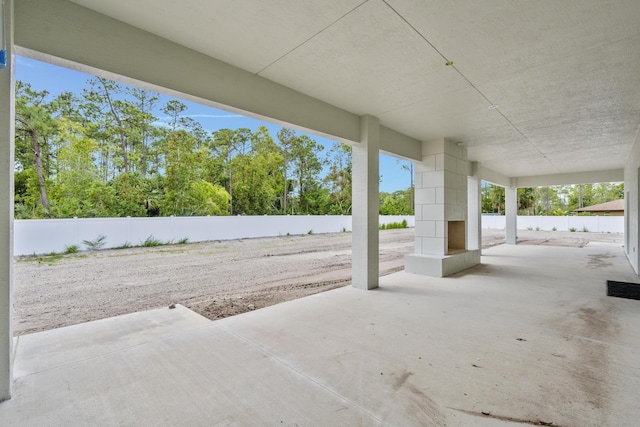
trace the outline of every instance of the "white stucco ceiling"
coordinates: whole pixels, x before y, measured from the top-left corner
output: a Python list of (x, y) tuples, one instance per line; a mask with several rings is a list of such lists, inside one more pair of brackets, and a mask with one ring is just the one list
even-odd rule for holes
[[(444, 136), (465, 142), (470, 158), (509, 177), (623, 168), (640, 121), (640, 0), (479, 0), (471, 2), (396, 0), (233, 0), (73, 0), (76, 3), (357, 114), (370, 114), (380, 118), (381, 124), (423, 141)], [(487, 108), (496, 103), (499, 109)]]

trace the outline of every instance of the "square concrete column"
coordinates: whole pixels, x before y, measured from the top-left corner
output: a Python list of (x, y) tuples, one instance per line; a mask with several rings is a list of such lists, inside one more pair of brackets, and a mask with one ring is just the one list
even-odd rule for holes
[(467, 247), (470, 250), (482, 250), (482, 219), (481, 212), (482, 208), (481, 193), (481, 179), (479, 175), (479, 162), (470, 162), (471, 172), (467, 179), (468, 208)]
[(377, 288), (379, 283), (379, 120), (369, 115), (361, 117), (361, 143), (352, 145), (352, 285), (357, 288), (367, 290)]
[(12, 361), (11, 357), (13, 340), (12, 323), (12, 283), (13, 243), (14, 161), (14, 99), (14, 74), (15, 64), (13, 54), (13, 0), (4, 0), (4, 33), (6, 41), (7, 55), (7, 68), (0, 70), (0, 215), (0, 401), (10, 399), (12, 391)]
[(517, 244), (517, 210), (518, 206), (517, 193), (517, 188), (513, 186), (511, 187), (505, 187), (505, 217), (506, 226), (505, 224), (506, 242), (508, 244)]
[(416, 164), (415, 203), (415, 253), (405, 256), (405, 270), (410, 273), (422, 274), (439, 277), (447, 276), (480, 263), (480, 250), (467, 248), (467, 178), (470, 173), (470, 164), (467, 160), (466, 148), (461, 144), (443, 138), (435, 141), (424, 141), (422, 147), (422, 162)]

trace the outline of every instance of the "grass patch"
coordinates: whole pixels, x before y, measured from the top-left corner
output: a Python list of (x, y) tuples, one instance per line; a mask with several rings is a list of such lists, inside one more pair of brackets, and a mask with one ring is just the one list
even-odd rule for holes
[(583, 226), (583, 227), (582, 231), (585, 232), (589, 232), (589, 230), (585, 227), (587, 226)]
[(308, 235), (312, 235), (313, 234), (313, 230), (312, 229), (307, 232)]
[(130, 242), (126, 241), (123, 244), (113, 248), (116, 249), (125, 249), (133, 247), (133, 246)]
[(552, 231), (557, 231), (557, 227), (554, 226), (552, 229)]
[(143, 242), (142, 242), (141, 246), (146, 247), (153, 247), (160, 246), (164, 244), (161, 240), (157, 239), (152, 235), (151, 235)]
[(177, 243), (177, 244), (181, 245), (183, 244), (187, 244), (189, 240), (188, 236), (178, 240)]
[(58, 261), (67, 258), (66, 255), (73, 255), (70, 259), (76, 259), (87, 258), (89, 255), (73, 252), (69, 253), (63, 252), (58, 253), (58, 252), (53, 251), (47, 254), (36, 254), (16, 256), (16, 262), (36, 262), (39, 264), (46, 264), (49, 266), (53, 266)]
[(570, 230), (568, 231), (572, 232), (576, 232), (578, 230), (574, 227), (572, 227), (568, 229)]
[(79, 250), (79, 249), (78, 245), (67, 245), (69, 246), (65, 246), (64, 251), (65, 254), (73, 254), (78, 252)]
[(99, 235), (96, 239), (92, 240), (83, 240), (83, 242), (87, 248), (87, 249), (92, 251), (95, 250), (100, 250), (106, 243), (106, 236), (102, 235)]
[(53, 266), (55, 263), (63, 258), (63, 254), (54, 252), (51, 252), (51, 253), (37, 257), (38, 263), (45, 263), (49, 266)]
[(402, 222), (394, 222), (385, 224), (381, 224), (379, 227), (380, 230), (401, 229), (408, 228), (408, 224), (406, 220), (402, 220)]

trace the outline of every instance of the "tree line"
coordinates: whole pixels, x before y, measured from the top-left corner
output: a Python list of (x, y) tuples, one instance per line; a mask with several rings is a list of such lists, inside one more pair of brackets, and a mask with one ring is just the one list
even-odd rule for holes
[[(351, 146), (338, 144), (327, 150), (310, 137), (282, 127), (274, 137), (264, 125), (255, 131), (245, 128), (206, 131), (200, 123), (187, 115), (187, 105), (177, 100), (170, 100), (160, 107), (159, 94), (144, 89), (126, 86), (111, 80), (97, 77), (90, 79), (80, 96), (68, 91), (52, 98), (46, 90), (34, 90), (29, 83), (16, 81), (15, 152), (15, 218), (43, 218), (151, 216), (319, 214), (351, 214)], [(566, 215), (581, 207), (624, 198), (623, 183), (602, 183), (576, 186), (518, 188), (518, 210), (520, 215)], [(380, 192), (380, 215), (412, 215), (414, 207), (413, 180), (411, 187), (391, 193)], [(485, 184), (482, 189), (482, 213), (504, 214), (504, 188)], [(412, 165), (401, 167), (413, 175)], [(155, 115), (158, 111), (164, 115), (162, 121)]]
[[(29, 83), (16, 82), (15, 189), (15, 218), (24, 218), (227, 215), (303, 214), (351, 214), (351, 147), (345, 144), (337, 144), (327, 151), (311, 137), (284, 127), (273, 137), (264, 125), (255, 131), (246, 128), (206, 131), (199, 122), (187, 116), (187, 106), (176, 99), (159, 106), (159, 94), (147, 90), (125, 86), (113, 81), (97, 77), (89, 80), (81, 95), (66, 92), (52, 98), (46, 90), (34, 90)], [(387, 214), (403, 214), (411, 211), (410, 189), (389, 194), (381, 193), (381, 211)], [(166, 116), (161, 122), (155, 114), (157, 110)]]
[[(570, 215), (577, 209), (624, 198), (624, 183), (599, 183), (595, 184), (571, 185), (527, 188), (517, 188), (518, 215), (544, 215), (557, 216)], [(487, 183), (482, 189), (482, 213), (505, 214), (505, 188)]]

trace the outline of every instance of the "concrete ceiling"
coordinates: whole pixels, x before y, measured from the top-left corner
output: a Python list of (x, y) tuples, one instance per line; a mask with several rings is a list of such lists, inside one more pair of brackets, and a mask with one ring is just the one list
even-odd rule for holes
[(229, 0), (73, 0), (76, 3), (351, 112), (375, 115), (383, 125), (423, 141), (444, 136), (466, 143), (470, 159), (510, 177), (623, 168), (640, 121), (640, 0), (520, 0), (479, 0), (471, 2), (396, 0)]

